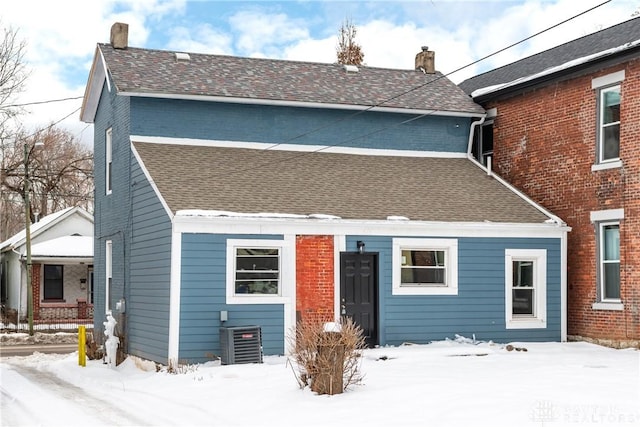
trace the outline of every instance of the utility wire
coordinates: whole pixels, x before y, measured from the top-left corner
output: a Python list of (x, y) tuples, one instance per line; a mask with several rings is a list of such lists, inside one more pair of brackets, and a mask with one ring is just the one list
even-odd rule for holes
[(33, 105), (37, 105), (53, 103), (66, 101), (71, 100), (83, 99), (83, 96), (78, 96), (76, 97), (72, 97), (56, 99), (40, 101), (36, 101), (28, 103), (16, 104), (9, 105), (5, 106), (8, 108), (15, 107), (21, 107)]
[[(445, 74), (442, 74), (434, 79), (390, 97), (379, 103), (371, 105), (361, 110), (327, 124), (297, 135), (279, 143), (277, 143), (263, 149), (263, 151), (270, 151), (277, 147), (295, 140), (312, 134), (332, 126), (336, 124), (353, 118), (412, 92), (423, 88), (437, 81), (483, 61), (529, 40), (590, 12), (612, 1), (607, 0), (557, 23), (540, 31), (467, 64)], [(246, 172), (275, 164), (287, 162), (294, 160), (307, 155), (317, 153), (327, 149), (339, 146), (356, 139), (371, 135), (429, 115), (435, 114), (439, 110), (435, 110), (431, 112), (422, 114), (412, 119), (406, 120), (390, 126), (380, 128), (375, 131), (319, 148), (314, 150), (302, 152), (274, 162), (270, 160), (259, 165), (222, 173), (219, 175), (226, 175)]]

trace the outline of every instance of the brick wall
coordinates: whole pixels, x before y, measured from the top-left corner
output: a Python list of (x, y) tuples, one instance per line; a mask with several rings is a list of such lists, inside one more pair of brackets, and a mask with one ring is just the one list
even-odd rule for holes
[[(572, 228), (568, 241), (568, 335), (619, 340), (640, 340), (640, 59), (628, 63), (602, 70), (596, 73), (556, 83), (486, 105), (487, 108), (498, 107), (498, 115), (494, 123), (494, 168), (500, 175), (567, 222)], [(590, 211), (624, 208), (625, 219), (620, 223), (621, 253), (621, 296), (625, 311), (593, 310), (592, 305), (596, 300), (596, 270), (597, 262), (594, 224), (590, 220)], [(622, 83), (621, 126), (621, 158), (625, 167), (596, 171), (590, 170), (596, 158), (596, 91), (591, 88), (592, 78), (608, 74), (625, 69), (625, 79)]]
[(297, 297), (296, 308), (301, 320), (313, 320), (332, 321), (334, 317), (334, 240), (333, 236), (296, 236), (296, 291)]
[(42, 265), (37, 263), (32, 263), (31, 281), (33, 292), (33, 319), (35, 320), (39, 319), (40, 309), (41, 281), (41, 277)]

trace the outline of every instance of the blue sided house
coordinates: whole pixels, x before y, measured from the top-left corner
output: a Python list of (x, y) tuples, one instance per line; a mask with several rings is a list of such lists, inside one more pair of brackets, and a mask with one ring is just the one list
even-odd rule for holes
[(225, 327), (259, 326), (264, 354), (286, 354), (297, 320), (333, 321), (347, 315), (362, 327), (369, 345), (397, 345), (407, 342), (424, 343), (460, 334), (493, 341), (558, 341), (566, 339), (566, 224), (515, 190), (469, 154), (475, 133), (487, 113), (452, 82), (434, 69), (434, 53), (425, 48), (417, 54), (415, 69), (407, 70), (236, 57), (144, 49), (127, 46), (128, 25), (115, 23), (109, 44), (98, 43), (80, 117), (95, 128), (95, 336), (100, 338), (107, 311), (115, 315), (124, 353), (164, 363), (180, 361), (201, 362), (220, 354)]

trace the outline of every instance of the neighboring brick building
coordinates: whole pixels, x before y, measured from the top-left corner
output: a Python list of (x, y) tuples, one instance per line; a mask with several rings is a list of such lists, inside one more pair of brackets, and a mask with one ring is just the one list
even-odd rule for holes
[(460, 86), (489, 112), (481, 132), (477, 133), (473, 148), (474, 156), (523, 192), (562, 218), (572, 228), (568, 242), (568, 335), (576, 339), (586, 339), (616, 346), (637, 346), (640, 339), (640, 18), (636, 18), (466, 80)]

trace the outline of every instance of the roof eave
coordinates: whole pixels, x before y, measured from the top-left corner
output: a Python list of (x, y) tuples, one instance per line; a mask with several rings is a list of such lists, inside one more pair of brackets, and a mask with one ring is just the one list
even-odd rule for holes
[(418, 220), (411, 220), (335, 219), (323, 219), (263, 217), (229, 216), (197, 216), (183, 215), (179, 213), (173, 218), (174, 228), (180, 231), (206, 229), (210, 231), (217, 227), (224, 231), (237, 228), (247, 230), (253, 227), (257, 229), (282, 232), (284, 230), (300, 232), (307, 230), (319, 233), (325, 232), (334, 233), (344, 228), (348, 229), (352, 232), (370, 233), (374, 230), (380, 233), (411, 235), (425, 235), (425, 233), (434, 232), (449, 236), (488, 235), (523, 235), (558, 236), (571, 230), (569, 226), (552, 222), (531, 223), (495, 222), (489, 221), (449, 222)]
[(550, 82), (560, 81), (565, 80), (625, 62), (632, 59), (637, 59), (640, 54), (640, 44), (636, 44), (631, 48), (608, 55), (595, 58), (593, 60), (578, 64), (573, 67), (562, 69), (554, 73), (546, 74), (534, 79), (527, 80), (521, 83), (512, 84), (506, 83), (505, 86), (499, 87), (495, 90), (473, 97), (474, 101), (480, 104), (488, 101), (502, 98), (547, 85)]
[(306, 108), (329, 109), (336, 109), (358, 111), (367, 111), (406, 114), (423, 114), (456, 117), (481, 117), (485, 114), (484, 110), (480, 111), (458, 111), (439, 109), (422, 109), (378, 106), (314, 102), (252, 98), (218, 96), (149, 92), (143, 92), (121, 91), (118, 95), (133, 97), (143, 97), (165, 99), (173, 99), (203, 101), (214, 102), (238, 104), (265, 105), (287, 107)]
[(83, 99), (80, 114), (80, 120), (85, 123), (92, 123), (94, 122), (103, 86), (106, 80), (106, 65), (101, 51), (97, 46)]

